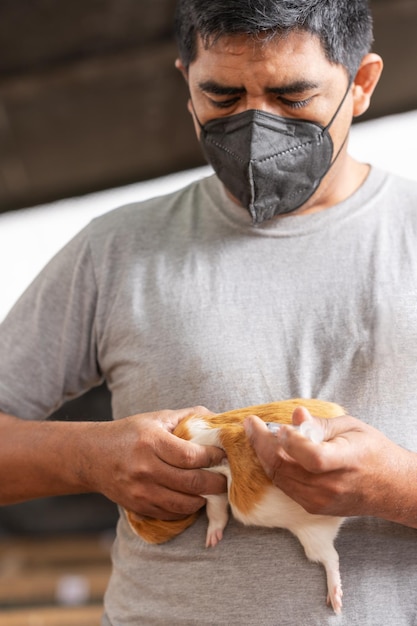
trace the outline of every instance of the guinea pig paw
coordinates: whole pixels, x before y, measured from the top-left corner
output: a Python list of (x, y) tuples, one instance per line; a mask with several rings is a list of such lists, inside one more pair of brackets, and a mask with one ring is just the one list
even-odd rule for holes
[(342, 610), (342, 599), (343, 593), (342, 589), (340, 585), (335, 585), (329, 592), (327, 598), (327, 604), (332, 606), (333, 609), (336, 614), (341, 614)]
[(222, 540), (223, 536), (223, 528), (210, 528), (210, 526), (209, 526), (206, 537), (206, 542), (205, 546), (206, 548), (210, 547), (214, 547)]

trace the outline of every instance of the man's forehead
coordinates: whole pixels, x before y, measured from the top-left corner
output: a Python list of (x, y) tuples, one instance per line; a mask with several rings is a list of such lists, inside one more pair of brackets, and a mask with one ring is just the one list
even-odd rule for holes
[(203, 38), (199, 34), (196, 39), (197, 47), (197, 57), (202, 54), (207, 53), (217, 55), (222, 55), (226, 54), (238, 57), (243, 55), (250, 56), (255, 60), (257, 59), (262, 60), (271, 50), (276, 54), (284, 54), (289, 50), (302, 47), (310, 52), (314, 50), (318, 54), (322, 53), (323, 57), (325, 57), (324, 49), (318, 36), (301, 29), (298, 29), (286, 32), (250, 34), (242, 33), (235, 33), (219, 35), (214, 34)]
[[(214, 93), (226, 90), (243, 88), (247, 78), (253, 72), (255, 80), (261, 81), (268, 87), (281, 87), (285, 89), (289, 84), (292, 91), (302, 92), (316, 87), (326, 81), (326, 74), (334, 72), (336, 66), (328, 61), (325, 55), (319, 38), (304, 31), (293, 31), (284, 38), (276, 37), (260, 40), (250, 35), (224, 35), (206, 42), (198, 38), (196, 59), (190, 66), (195, 66), (197, 70), (194, 75), (200, 88)], [(300, 89), (293, 89), (297, 83)]]

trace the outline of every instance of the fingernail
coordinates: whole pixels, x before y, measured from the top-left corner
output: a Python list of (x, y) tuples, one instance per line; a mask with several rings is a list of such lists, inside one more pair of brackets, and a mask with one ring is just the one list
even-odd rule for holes
[(277, 435), (281, 428), (281, 425), (277, 423), (273, 422), (265, 422), (266, 425), (269, 431), (274, 434)]

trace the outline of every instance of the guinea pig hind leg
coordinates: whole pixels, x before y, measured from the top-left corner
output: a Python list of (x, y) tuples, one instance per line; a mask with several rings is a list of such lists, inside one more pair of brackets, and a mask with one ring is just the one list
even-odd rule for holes
[(206, 511), (208, 519), (208, 525), (206, 537), (206, 547), (214, 547), (223, 537), (223, 531), (227, 524), (228, 520), (228, 499), (227, 492), (223, 494), (205, 496), (207, 502), (206, 507)]
[(291, 529), (293, 533), (297, 536), (304, 548), (306, 555), (311, 561), (320, 563), (325, 567), (327, 582), (327, 603), (331, 605), (336, 614), (340, 614), (342, 606), (342, 587), (339, 564), (339, 556), (334, 546), (334, 542), (339, 528), (343, 520), (342, 518), (327, 517), (323, 520), (323, 524), (319, 525), (316, 523), (312, 526), (308, 526), (295, 532)]

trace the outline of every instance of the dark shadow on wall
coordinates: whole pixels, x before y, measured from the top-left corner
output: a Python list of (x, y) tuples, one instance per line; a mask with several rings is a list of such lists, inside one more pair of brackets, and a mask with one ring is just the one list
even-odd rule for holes
[[(100, 494), (82, 494), (38, 499), (10, 506), (0, 507), (0, 534), (23, 535), (54, 535), (80, 532), (85, 533), (106, 531), (114, 528), (118, 517), (118, 513), (116, 505)], [(110, 393), (105, 385), (90, 390), (82, 396), (66, 403), (48, 419), (54, 420), (73, 421), (111, 420)]]
[[(184, 81), (174, 67), (176, 52), (172, 29), (175, 0), (75, 0), (57, 3), (51, 0), (2, 0), (0, 6), (0, 211), (27, 206), (143, 180), (200, 165), (204, 162), (186, 106), (187, 92)], [(414, 65), (417, 54), (417, 2), (413, 0), (371, 0), (375, 24), (375, 50), (385, 58), (385, 71), (374, 97), (372, 107), (363, 119), (404, 111), (417, 107), (417, 73)]]

